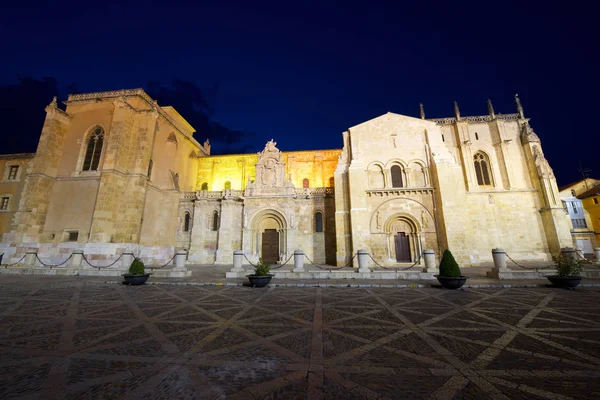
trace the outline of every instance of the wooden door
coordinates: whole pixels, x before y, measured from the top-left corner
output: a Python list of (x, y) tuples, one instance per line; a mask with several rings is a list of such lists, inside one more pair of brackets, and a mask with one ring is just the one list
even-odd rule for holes
[(279, 234), (276, 229), (265, 229), (262, 235), (262, 261), (272, 264), (276, 263), (279, 259)]
[(396, 254), (396, 262), (411, 262), (410, 251), (408, 236), (403, 232), (398, 232), (394, 237), (395, 250)]

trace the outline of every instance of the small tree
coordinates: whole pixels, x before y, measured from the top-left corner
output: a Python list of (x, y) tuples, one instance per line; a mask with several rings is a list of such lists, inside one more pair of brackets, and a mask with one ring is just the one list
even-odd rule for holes
[(139, 258), (135, 258), (131, 265), (129, 269), (129, 274), (134, 275), (144, 275), (145, 273), (145, 267), (143, 261)]
[(461, 277), (461, 272), (459, 266), (450, 251), (446, 249), (444, 252), (439, 266), (440, 276), (451, 277)]
[(254, 275), (259, 276), (265, 276), (269, 275), (270, 269), (270, 268), (269, 264), (261, 260), (259, 260), (259, 261), (255, 268), (255, 272)]
[(556, 264), (557, 275), (561, 277), (570, 276), (578, 276), (581, 272), (583, 265), (587, 262), (581, 262), (577, 260), (573, 260), (563, 256), (561, 253), (560, 255), (551, 257)]

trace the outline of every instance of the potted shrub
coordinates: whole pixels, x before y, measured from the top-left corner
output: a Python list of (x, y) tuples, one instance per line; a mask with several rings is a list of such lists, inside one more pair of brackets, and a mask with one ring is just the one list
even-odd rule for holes
[(578, 275), (581, 272), (583, 263), (573, 259), (565, 257), (562, 254), (556, 257), (554, 255), (552, 258), (556, 265), (556, 269), (557, 275), (545, 276), (549, 279), (553, 286), (561, 288), (575, 288), (580, 284), (582, 277)]
[(439, 270), (439, 275), (435, 275), (435, 276), (444, 288), (453, 289), (457, 289), (463, 286), (468, 278), (468, 277), (462, 275), (459, 267), (451, 252), (446, 249), (443, 254), (442, 259), (440, 263)]
[(128, 273), (122, 275), (124, 279), (123, 283), (130, 285), (141, 285), (145, 283), (151, 274), (149, 273), (145, 273), (145, 267), (143, 262), (139, 258), (135, 258), (130, 267)]
[(251, 286), (256, 287), (263, 287), (269, 284), (273, 276), (272, 274), (269, 274), (270, 270), (269, 264), (260, 260), (258, 264), (256, 265), (254, 274), (248, 275)]

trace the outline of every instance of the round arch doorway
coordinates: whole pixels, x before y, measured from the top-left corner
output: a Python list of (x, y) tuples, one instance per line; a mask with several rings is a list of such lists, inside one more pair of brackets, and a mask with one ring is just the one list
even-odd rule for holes
[(252, 227), (252, 237), (254, 252), (259, 255), (259, 259), (269, 264), (275, 264), (280, 261), (285, 256), (286, 230), (286, 225), (285, 220), (281, 214), (273, 210), (260, 212), (253, 220)]
[(393, 215), (387, 222), (385, 226), (385, 231), (388, 236), (388, 249), (389, 259), (393, 260), (397, 263), (408, 263), (416, 261), (419, 257), (421, 250), (421, 244), (419, 234), (418, 236), (419, 228), (418, 224), (412, 217), (405, 215)]

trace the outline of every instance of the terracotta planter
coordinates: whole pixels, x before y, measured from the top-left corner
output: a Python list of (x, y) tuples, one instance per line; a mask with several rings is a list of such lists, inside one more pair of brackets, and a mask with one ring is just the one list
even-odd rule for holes
[(468, 277), (464, 276), (456, 277), (452, 277), (437, 275), (435, 275), (435, 276), (443, 287), (449, 289), (457, 289), (461, 287), (465, 284)]
[(132, 285), (143, 285), (147, 280), (151, 274), (147, 273), (148, 274), (139, 275), (123, 274), (124, 279), (123, 284)]
[(582, 280), (582, 276), (559, 276), (546, 276), (553, 286), (560, 288), (574, 288), (578, 286)]
[(273, 275), (260, 276), (258, 275), (247, 275), (248, 278), (252, 287), (264, 287), (269, 284), (273, 276)]

